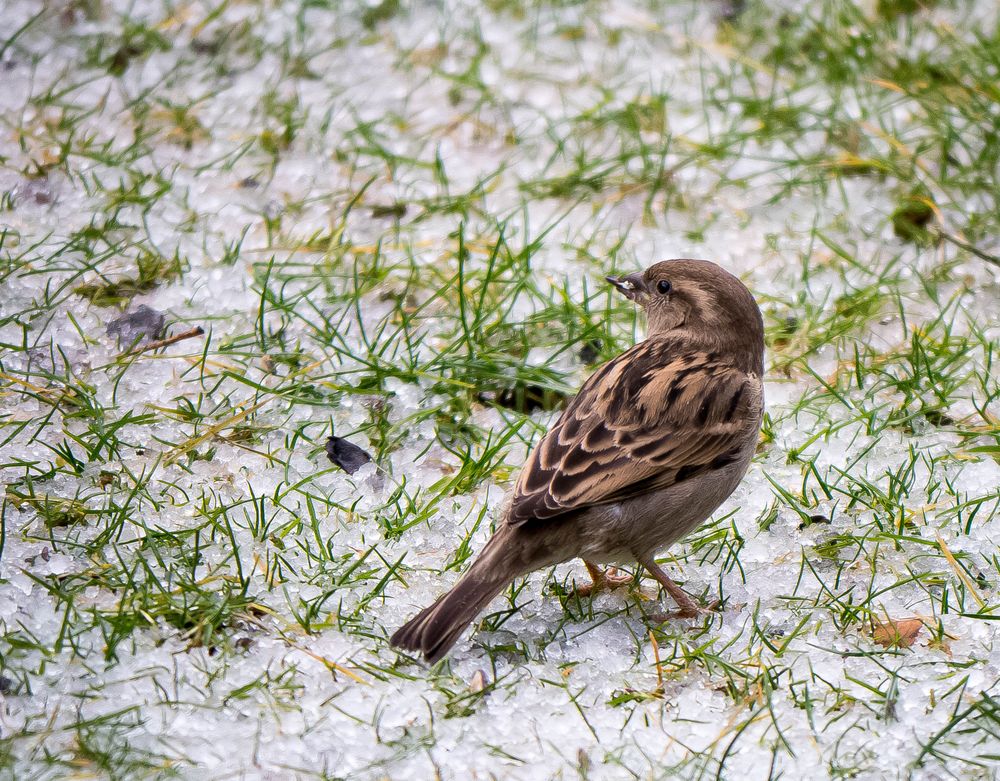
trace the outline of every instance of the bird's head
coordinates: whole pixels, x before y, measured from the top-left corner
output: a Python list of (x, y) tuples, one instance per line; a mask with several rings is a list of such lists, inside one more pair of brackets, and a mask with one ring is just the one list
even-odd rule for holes
[(649, 336), (656, 336), (681, 328), (701, 333), (708, 339), (728, 343), (734, 340), (754, 346), (763, 344), (763, 323), (760, 311), (751, 293), (740, 280), (709, 260), (675, 259), (656, 263), (643, 271), (619, 277), (605, 277), (624, 295), (642, 307), (647, 317)]

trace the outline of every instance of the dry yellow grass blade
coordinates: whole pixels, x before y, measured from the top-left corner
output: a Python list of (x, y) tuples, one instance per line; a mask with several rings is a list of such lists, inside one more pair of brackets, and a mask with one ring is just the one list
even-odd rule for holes
[(956, 575), (963, 583), (977, 602), (981, 608), (986, 607), (986, 602), (979, 593), (975, 584), (966, 572), (959, 564), (942, 537), (938, 534), (936, 537), (938, 545), (940, 549), (954, 571)]
[[(174, 463), (186, 453), (215, 436), (222, 431), (240, 422), (256, 411), (280, 396), (279, 390), (274, 390), (264, 394), (261, 400), (213, 425), (200, 434), (175, 447), (167, 453), (164, 459), (164, 464), (169, 465)], [(326, 359), (314, 362), (288, 375), (287, 380), (306, 373), (321, 365)], [(249, 403), (252, 399), (246, 399), (241, 403), (237, 403), (237, 407)]]

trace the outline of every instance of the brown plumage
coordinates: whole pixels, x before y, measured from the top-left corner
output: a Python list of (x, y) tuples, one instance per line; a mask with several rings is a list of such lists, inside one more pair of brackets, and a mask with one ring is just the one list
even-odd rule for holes
[(654, 554), (698, 527), (736, 488), (753, 455), (763, 412), (763, 323), (753, 296), (740, 281), (710, 261), (684, 259), (659, 262), (642, 273), (608, 281), (643, 308), (648, 318), (648, 337), (596, 371), (528, 457), (494, 536), (455, 587), (401, 628), (390, 638), (394, 646), (421, 652), (432, 663), (443, 657), (475, 616), (517, 576), (576, 557), (583, 558), (599, 587), (608, 581), (594, 563), (638, 561), (664, 586), (681, 608), (676, 615), (690, 616), (702, 611), (656, 564)]

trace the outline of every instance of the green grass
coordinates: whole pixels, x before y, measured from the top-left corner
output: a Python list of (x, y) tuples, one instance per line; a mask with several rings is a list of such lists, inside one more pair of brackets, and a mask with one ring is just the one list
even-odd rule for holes
[[(540, 762), (546, 777), (724, 778), (797, 776), (805, 768), (825, 777), (991, 777), (999, 756), (993, 651), (997, 617), (1000, 430), (997, 315), (1000, 219), (1000, 27), (990, 10), (972, 2), (858, 5), (819, 1), (788, 12), (755, 2), (725, 21), (710, 21), (714, 9), (649, 3), (618, 22), (607, 3), (492, 2), (475, 12), (442, 14), (418, 4), (222, 3), (202, 7), (16, 3), (0, 56), (16, 107), (0, 115), (0, 466), (5, 484), (0, 513), (0, 684), (8, 713), (0, 739), (0, 778), (223, 776), (225, 745), (254, 741), (256, 769), (303, 778), (500, 775)], [(581, 570), (561, 567), (513, 584), (451, 661), (429, 672), (387, 646), (401, 618), (452, 582), (481, 547), (524, 455), (589, 372), (642, 337), (642, 322), (602, 281), (604, 274), (640, 268), (665, 255), (712, 256), (739, 272), (757, 294), (767, 324), (769, 412), (747, 487), (665, 561), (696, 597), (723, 599), (725, 613), (692, 626), (659, 622), (649, 580), (615, 596), (581, 600), (571, 589)], [(173, 343), (135, 351), (106, 335), (106, 324), (140, 302), (165, 312)], [(335, 432), (369, 450), (378, 467), (350, 480), (325, 460), (324, 439)], [(912, 615), (924, 623), (912, 648), (875, 642), (876, 626)]]

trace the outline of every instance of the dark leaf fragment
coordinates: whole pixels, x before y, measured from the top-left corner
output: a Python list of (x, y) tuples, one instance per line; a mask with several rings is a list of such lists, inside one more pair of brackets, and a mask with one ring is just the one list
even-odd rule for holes
[(374, 205), (371, 210), (372, 217), (376, 219), (385, 218), (391, 218), (400, 219), (405, 216), (408, 206), (404, 203), (397, 202), (392, 204), (382, 205)]
[(832, 522), (830, 518), (821, 514), (809, 515), (799, 526), (799, 530), (803, 530), (809, 526), (816, 524), (831, 524)]
[(514, 410), (523, 414), (529, 414), (537, 410), (550, 411), (561, 407), (568, 397), (560, 392), (534, 384), (519, 384), (512, 387), (502, 388), (494, 392), (486, 392), (479, 394), (479, 400), (485, 403), (491, 403)]
[(163, 335), (165, 324), (165, 318), (164, 314), (145, 305), (140, 306), (111, 321), (106, 328), (106, 333), (117, 338), (120, 344), (127, 346), (131, 346), (143, 341), (150, 341), (159, 339)]
[(353, 474), (372, 460), (370, 455), (363, 449), (345, 439), (335, 436), (330, 436), (326, 444), (326, 450), (329, 460), (349, 474)]
[(577, 355), (581, 362), (588, 365), (596, 362), (601, 355), (603, 345), (601, 341), (597, 339), (592, 339), (585, 342), (578, 350)]

